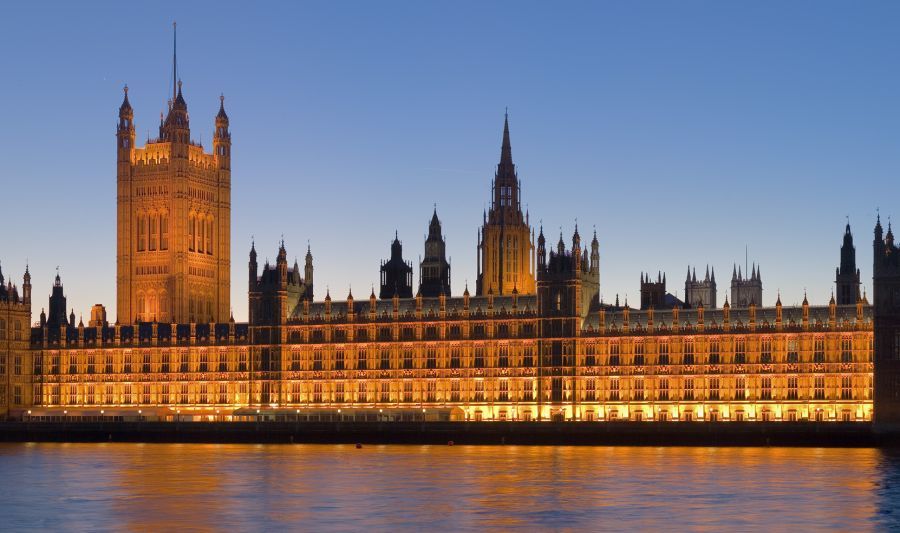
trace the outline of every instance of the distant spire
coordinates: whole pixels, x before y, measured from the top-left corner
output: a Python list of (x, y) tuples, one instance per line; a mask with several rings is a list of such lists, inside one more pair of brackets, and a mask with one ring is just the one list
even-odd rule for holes
[(508, 108), (505, 114), (503, 138), (501, 153), (501, 164), (507, 164), (512, 165), (511, 147), (509, 130), (508, 119)]
[(221, 119), (228, 120), (228, 117), (224, 109), (224, 94), (220, 94), (220, 109), (218, 113), (216, 118)]

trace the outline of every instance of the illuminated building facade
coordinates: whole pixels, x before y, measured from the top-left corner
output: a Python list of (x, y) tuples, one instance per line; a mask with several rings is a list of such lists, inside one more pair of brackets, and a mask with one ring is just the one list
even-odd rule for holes
[(230, 313), (230, 180), (231, 140), (228, 117), (221, 97), (213, 138), (213, 153), (206, 153), (201, 145), (192, 140), (187, 107), (179, 80), (173, 91), (166, 117), (161, 119), (158, 139), (147, 141), (143, 147), (136, 147), (134, 116), (126, 86), (117, 129), (117, 300), (118, 322), (198, 322), (227, 321)]
[[(298, 263), (289, 269), (283, 241), (275, 265), (258, 268), (255, 245), (251, 247), (248, 268), (249, 323), (235, 323), (228, 313), (229, 136), (227, 116), (220, 109), (212, 155), (190, 142), (185, 102), (178, 90), (157, 141), (134, 149), (134, 128), (127, 93), (119, 115), (119, 321), (110, 325), (99, 308), (87, 327), (55, 312), (63, 295), (61, 280), (55, 283), (50, 316), (31, 329), (30, 280), (26, 270), (22, 298), (10, 284), (0, 294), (5, 404), (12, 416), (39, 418), (180, 418), (228, 420), (250, 416), (289, 420), (326, 418), (383, 419), (646, 421), (872, 421), (874, 392), (897, 404), (899, 370), (892, 358), (883, 377), (875, 377), (875, 365), (897, 353), (900, 325), (898, 249), (876, 229), (875, 307), (863, 296), (850, 303), (792, 307), (747, 305), (715, 307), (715, 289), (682, 305), (664, 305), (664, 278), (646, 279), (648, 294), (642, 310), (599, 302), (599, 243), (595, 233), (589, 252), (576, 229), (570, 243), (548, 247), (542, 229), (534, 249), (527, 215), (522, 215), (506, 120), (491, 209), (479, 235), (479, 275), (476, 295), (450, 296), (447, 270), (436, 214), (429, 235), (434, 249), (426, 254), (429, 289), (412, 296), (412, 267), (396, 252), (403, 269), (383, 278), (380, 297), (314, 300), (312, 255), (308, 249), (302, 277)], [(761, 282), (740, 297), (761, 299)], [(749, 281), (760, 280), (755, 267)], [(160, 216), (169, 216), (164, 232)], [(900, 412), (885, 408), (886, 417)]]

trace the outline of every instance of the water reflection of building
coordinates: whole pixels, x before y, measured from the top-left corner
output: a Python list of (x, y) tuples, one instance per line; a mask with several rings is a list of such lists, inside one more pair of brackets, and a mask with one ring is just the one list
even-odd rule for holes
[[(228, 231), (194, 224), (193, 253), (203, 252), (203, 281), (166, 292), (165, 304), (121, 306), (117, 324), (46, 320), (30, 331), (31, 350), (8, 346), (5, 371), (15, 393), (4, 396), (8, 409), (58, 415), (60, 411), (122, 416), (135, 412), (227, 417), (239, 410), (263, 408), (280, 416), (294, 416), (301, 409), (371, 412), (423, 410), (471, 420), (688, 420), (747, 421), (772, 420), (871, 420), (873, 407), (873, 309), (863, 295), (846, 304), (783, 306), (762, 307), (761, 283), (757, 268), (739, 289), (740, 301), (715, 307), (715, 284), (686, 280), (686, 301), (666, 298), (664, 278), (642, 280), (642, 310), (599, 301), (599, 241), (594, 234), (589, 252), (576, 229), (568, 245), (563, 238), (548, 248), (541, 228), (535, 249), (527, 214), (521, 213), (520, 183), (512, 161), (509, 125), (505, 120), (500, 162), (492, 186), (492, 208), (479, 236), (479, 277), (477, 294), (449, 295), (449, 266), (444, 260), (436, 214), (432, 220), (418, 294), (412, 296), (412, 271), (395, 240), (390, 261), (383, 266), (380, 296), (313, 299), (311, 252), (302, 277), (297, 263), (288, 268), (286, 246), (282, 243), (274, 266), (266, 265), (260, 277), (253, 246), (249, 263), (249, 323), (236, 323), (223, 313), (218, 256), (230, 248)], [(220, 109), (215, 157), (196, 153), (174, 120), (155, 145), (162, 152), (184, 150), (188, 163), (231, 176), (223, 164), (231, 148)], [(135, 250), (130, 276), (143, 276), (142, 243), (147, 237), (139, 224), (118, 236), (120, 249)], [(30, 300), (12, 298), (6, 308), (21, 315), (19, 324), (30, 322)], [(172, 177), (142, 177), (146, 191), (160, 190)], [(146, 274), (168, 288), (168, 273)], [(198, 193), (197, 207), (216, 200), (214, 196)], [(59, 308), (60, 281), (50, 303), (50, 310)], [(192, 203), (172, 210), (194, 212)], [(171, 230), (190, 235), (183, 223)], [(128, 113), (123, 128), (134, 129)], [(171, 113), (180, 110), (178, 92)], [(183, 240), (171, 235), (172, 248)]]

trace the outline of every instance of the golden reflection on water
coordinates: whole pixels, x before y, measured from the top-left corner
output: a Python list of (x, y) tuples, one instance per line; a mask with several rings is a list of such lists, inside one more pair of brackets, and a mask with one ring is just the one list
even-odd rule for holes
[(200, 529), (405, 529), (545, 528), (562, 529), (656, 529), (661, 528), (719, 530), (810, 528), (864, 529), (900, 526), (893, 514), (894, 502), (900, 501), (900, 455), (873, 449), (427, 446), (269, 445), (130, 444), (0, 444), (0, 477), (10, 489), (0, 503), (5, 528), (172, 530), (188, 524)]

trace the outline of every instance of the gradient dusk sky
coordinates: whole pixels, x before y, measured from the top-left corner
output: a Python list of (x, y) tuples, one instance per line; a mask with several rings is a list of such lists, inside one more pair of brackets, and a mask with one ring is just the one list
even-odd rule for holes
[(254, 235), (261, 262), (274, 259), (283, 233), (291, 264), (312, 243), (317, 298), (344, 299), (351, 284), (356, 298), (367, 296), (397, 228), (407, 258), (417, 263), (435, 202), (448, 241), (454, 295), (476, 284), (476, 236), (499, 157), (504, 109), (508, 106), (513, 154), (535, 230), (542, 220), (549, 242), (556, 243), (561, 227), (568, 245), (576, 218), (583, 238), (596, 226), (601, 252), (601, 294), (609, 302), (618, 294), (637, 304), (640, 271), (667, 272), (670, 292), (682, 295), (686, 265), (715, 266), (721, 306), (735, 261), (760, 263), (766, 306), (774, 303), (779, 288), (785, 305), (800, 303), (807, 288), (812, 304), (828, 302), (847, 215), (853, 228), (863, 282), (871, 293), (871, 233), (876, 213), (900, 216), (900, 2), (638, 2), (429, 2), (201, 3), (197, 2), (5, 4), (0, 22), (3, 122), (0, 132), (0, 260), (4, 274), (19, 283), (27, 259), (34, 279), (34, 319), (46, 304), (55, 267), (59, 265), (70, 306), (86, 318), (91, 304), (104, 303), (115, 320), (115, 126), (124, 83), (129, 85), (140, 144), (155, 133), (171, 87), (172, 20), (178, 20), (178, 62), (194, 138), (210, 148), (219, 93), (224, 93), (233, 136), (232, 245), (232, 305), (237, 320), (247, 319), (246, 257)]

